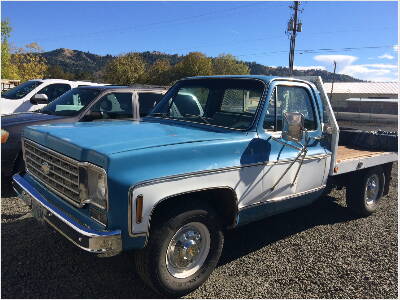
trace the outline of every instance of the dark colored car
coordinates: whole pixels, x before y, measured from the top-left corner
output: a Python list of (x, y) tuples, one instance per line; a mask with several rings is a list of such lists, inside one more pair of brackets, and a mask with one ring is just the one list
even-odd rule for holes
[(161, 99), (166, 90), (161, 88), (149, 89), (140, 89), (131, 87), (113, 86), (86, 86), (72, 89), (55, 100), (37, 112), (18, 113), (2, 116), (1, 121), (1, 175), (3, 180), (24, 169), (21, 145), (21, 133), (24, 127), (33, 125), (57, 123), (84, 122), (115, 119), (133, 119), (146, 116)]

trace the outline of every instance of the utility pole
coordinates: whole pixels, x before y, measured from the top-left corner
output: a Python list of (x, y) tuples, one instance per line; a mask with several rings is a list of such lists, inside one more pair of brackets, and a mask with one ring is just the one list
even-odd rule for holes
[(289, 76), (293, 76), (294, 55), (295, 47), (295, 41), (297, 33), (302, 31), (302, 23), (298, 22), (299, 1), (294, 1), (294, 6), (290, 6), (290, 8), (294, 10), (293, 16), (289, 20), (287, 32), (291, 32), (290, 37), (290, 43), (289, 62)]

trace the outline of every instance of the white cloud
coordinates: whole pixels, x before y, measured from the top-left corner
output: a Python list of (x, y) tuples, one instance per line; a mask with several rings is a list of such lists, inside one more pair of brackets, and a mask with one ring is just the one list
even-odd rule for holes
[(297, 70), (326, 70), (326, 67), (322, 66), (294, 66), (294, 69)]
[(359, 75), (372, 74), (376, 76), (382, 75), (386, 75), (391, 73), (391, 70), (388, 69), (370, 68), (366, 65), (348, 65), (339, 72), (345, 74), (355, 77)]
[(376, 68), (380, 68), (393, 69), (397, 69), (398, 67), (397, 65), (391, 64), (363, 64), (363, 66), (367, 67)]
[(393, 51), (398, 52), (399, 52), (400, 46), (398, 45), (394, 45), (393, 47)]
[(345, 74), (357, 78), (373, 81), (393, 81), (397, 80), (397, 65), (381, 64), (361, 64), (359, 65), (349, 65), (341, 69), (339, 73)]
[(359, 57), (348, 55), (316, 55), (318, 56), (314, 56), (314, 58), (315, 60), (323, 63), (332, 65), (334, 62), (335, 60), (337, 64), (338, 65), (347, 65), (351, 64), (357, 60), (358, 58)]
[(380, 56), (378, 56), (378, 58), (383, 59), (390, 59), (388, 60), (394, 59), (394, 56), (393, 56), (389, 54), (386, 53)]
[(345, 55), (318, 55), (313, 58), (317, 61), (322, 63), (326, 65), (331, 72), (333, 68), (333, 62), (336, 61), (337, 63), (337, 73), (344, 74), (360, 79), (374, 81), (394, 81), (398, 78), (397, 74), (398, 70), (398, 66), (394, 64), (354, 64), (359, 58), (355, 56)]

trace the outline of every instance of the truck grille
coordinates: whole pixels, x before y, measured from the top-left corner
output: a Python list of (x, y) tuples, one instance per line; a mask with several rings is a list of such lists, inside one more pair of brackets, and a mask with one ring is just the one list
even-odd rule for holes
[(24, 149), (26, 170), (39, 181), (54, 192), (74, 203), (74, 204), (80, 205), (79, 188), (79, 171), (78, 162), (39, 145), (29, 140), (24, 140)]

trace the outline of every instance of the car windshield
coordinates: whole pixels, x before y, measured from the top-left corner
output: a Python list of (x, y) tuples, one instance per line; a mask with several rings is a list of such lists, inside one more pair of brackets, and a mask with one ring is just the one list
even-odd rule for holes
[(1, 94), (2, 99), (3, 98), (15, 100), (16, 99), (20, 99), (24, 97), (42, 83), (41, 81), (27, 81), (23, 83)]
[(45, 114), (64, 116), (73, 116), (77, 115), (101, 92), (97, 89), (83, 88), (75, 88), (62, 95), (46, 106), (38, 111)]
[(175, 87), (170, 90), (152, 112), (149, 116), (202, 123), (210, 125), (242, 130), (246, 130), (251, 126), (264, 89), (264, 84), (258, 80), (250, 79), (201, 79), (185, 80), (178, 83)]

